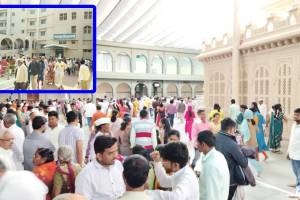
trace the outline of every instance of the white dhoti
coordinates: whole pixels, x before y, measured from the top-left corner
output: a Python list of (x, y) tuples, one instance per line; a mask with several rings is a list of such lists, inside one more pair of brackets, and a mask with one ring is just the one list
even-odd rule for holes
[(55, 73), (55, 81), (56, 83), (59, 87), (63, 85), (64, 71), (57, 69)]

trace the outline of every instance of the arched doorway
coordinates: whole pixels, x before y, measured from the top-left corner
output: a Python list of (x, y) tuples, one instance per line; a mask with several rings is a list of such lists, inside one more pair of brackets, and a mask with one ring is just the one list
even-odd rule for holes
[(167, 96), (172, 97), (177, 97), (178, 92), (177, 91), (177, 86), (174, 84), (169, 84), (167, 87)]
[(3, 40), (2, 38), (1, 45), (1, 50), (6, 50), (13, 49), (13, 44), (12, 40), (8, 38), (4, 38)]
[(25, 41), (25, 50), (28, 50), (29, 48), (29, 40), (27, 38)]
[(156, 81), (152, 83), (152, 94), (150, 95), (155, 96), (161, 97), (162, 95), (162, 83), (157, 81)]
[(97, 89), (97, 93), (100, 94), (101, 97), (107, 96), (107, 98), (112, 98), (113, 96), (113, 90), (112, 86), (108, 83), (100, 83), (102, 84), (98, 85)]
[(24, 48), (24, 43), (22, 39), (19, 38), (15, 40), (17, 41), (14, 42), (14, 49), (20, 49)]
[(147, 96), (148, 92), (147, 90), (147, 86), (143, 83), (138, 83), (135, 88), (135, 95), (137, 98), (145, 96)]
[(181, 91), (181, 97), (192, 97), (192, 87), (188, 84), (184, 84), (183, 86), (182, 84)]
[(130, 96), (131, 93), (130, 92), (131, 90), (129, 85), (125, 83), (122, 83), (118, 85), (116, 89), (117, 95), (116, 93), (118, 99), (119, 98), (130, 98), (131, 94)]

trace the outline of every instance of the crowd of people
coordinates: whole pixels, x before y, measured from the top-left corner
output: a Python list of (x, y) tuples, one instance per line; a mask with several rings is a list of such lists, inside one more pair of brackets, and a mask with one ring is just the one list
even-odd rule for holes
[[(271, 153), (280, 153), (284, 123), (287, 119), (280, 104), (273, 105), (270, 113), (262, 100), (246, 105), (238, 105), (233, 98), (227, 112), (223, 111), (219, 104), (215, 104), (210, 112), (198, 104), (197, 100), (189, 98), (153, 98), (109, 99), (105, 97), (94, 102), (90, 99), (56, 100), (30, 102), (23, 100), (8, 100), (0, 104), (0, 199), (7, 200), (16, 199), (33, 200), (52, 199), (105, 200), (110, 199), (135, 200), (206, 200), (245, 199), (244, 187), (248, 185), (256, 186), (255, 178), (263, 173), (261, 162), (268, 159)], [(294, 110), (294, 124), (292, 128), (287, 156), (290, 160), (297, 180), (295, 197), (300, 197), (300, 107)], [(268, 134), (268, 143), (264, 140)], [(180, 129), (181, 124), (184, 128)]]
[(78, 76), (78, 80), (70, 87), (85, 90), (90, 89), (91, 85), (92, 77), (92, 61), (88, 60), (71, 58), (56, 58), (52, 56), (48, 58), (44, 56), (39, 57), (33, 56), (32, 58), (23, 56), (17, 59), (12, 57), (3, 57), (0, 63), (0, 68), (1, 76), (4, 76), (5, 72), (9, 76), (14, 74), (15, 79), (14, 86), (14, 90), (22, 90), (33, 89), (31, 90), (43, 89), (45, 88), (45, 84), (54, 86), (54, 89), (64, 89), (64, 83), (65, 73), (69, 76)]

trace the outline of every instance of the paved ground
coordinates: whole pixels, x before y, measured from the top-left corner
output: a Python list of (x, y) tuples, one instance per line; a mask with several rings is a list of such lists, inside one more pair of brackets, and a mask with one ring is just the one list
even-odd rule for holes
[[(8, 77), (6, 76), (4, 77), (0, 77), (0, 90), (13, 90), (14, 88), (14, 76), (10, 76), (8, 80)], [(78, 76), (71, 76), (65, 75), (63, 83), (64, 87), (65, 90), (69, 90), (76, 89), (75, 87), (78, 81)], [(57, 90), (57, 88), (55, 85), (51, 85), (45, 84), (43, 87), (43, 89), (50, 90)]]
[[(288, 145), (288, 141), (282, 141), (282, 154), (269, 153), (269, 159), (266, 161), (259, 161), (263, 168), (263, 171), (260, 177), (256, 177), (257, 182), (257, 186), (255, 187), (248, 186), (244, 187), (246, 196), (246, 200), (263, 200), (267, 199), (274, 200), (280, 200), (291, 199), (287, 196), (295, 192), (294, 188), (287, 187), (287, 185), (296, 181), (291, 167), (290, 161), (286, 159), (286, 155), (285, 153)], [(184, 131), (184, 124), (180, 124), (176, 119), (175, 123), (174, 128), (178, 129), (182, 134)], [(262, 159), (263, 157), (261, 154), (260, 158)], [(254, 171), (254, 175), (256, 176), (256, 172)]]
[[(269, 153), (269, 159), (266, 161), (261, 161), (260, 163), (263, 167), (263, 171), (260, 177), (256, 177), (257, 182), (257, 186), (255, 187), (248, 186), (244, 187), (246, 197), (245, 200), (263, 200), (267, 199), (274, 200), (283, 200), (290, 199), (288, 196), (294, 192), (294, 188), (287, 187), (287, 185), (296, 181), (293, 173), (291, 167), (290, 161), (287, 160), (285, 154), (287, 147), (288, 142), (283, 140), (282, 147), (283, 145), (282, 151), (285, 153), (279, 154)], [(184, 129), (184, 124), (180, 124), (178, 120), (175, 120), (174, 128), (178, 129), (182, 134)], [(88, 139), (88, 135), (86, 133), (86, 137), (84, 147)], [(253, 171), (255, 177), (257, 172)], [(263, 158), (262, 154), (260, 157)]]
[(264, 169), (262, 173), (261, 177), (257, 178), (258, 183), (256, 187), (245, 187), (247, 200), (265, 199), (280, 200), (291, 199), (287, 197), (291, 194), (295, 192), (295, 189), (286, 186), (291, 183), (295, 183), (295, 178), (291, 168), (291, 163), (286, 158), (285, 154), (287, 148), (288, 142), (283, 140), (282, 145), (283, 146), (282, 151), (285, 153), (280, 154), (270, 154), (270, 159), (267, 160), (267, 162), (261, 162)]

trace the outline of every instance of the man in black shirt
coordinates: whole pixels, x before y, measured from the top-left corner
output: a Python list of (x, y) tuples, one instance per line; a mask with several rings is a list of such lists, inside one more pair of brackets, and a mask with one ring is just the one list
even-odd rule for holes
[(36, 90), (37, 88), (38, 80), (38, 76), (40, 73), (40, 66), (38, 62), (36, 61), (36, 57), (34, 57), (33, 56), (32, 61), (29, 65), (28, 71), (30, 79), (31, 84), (31, 88), (32, 90)]

